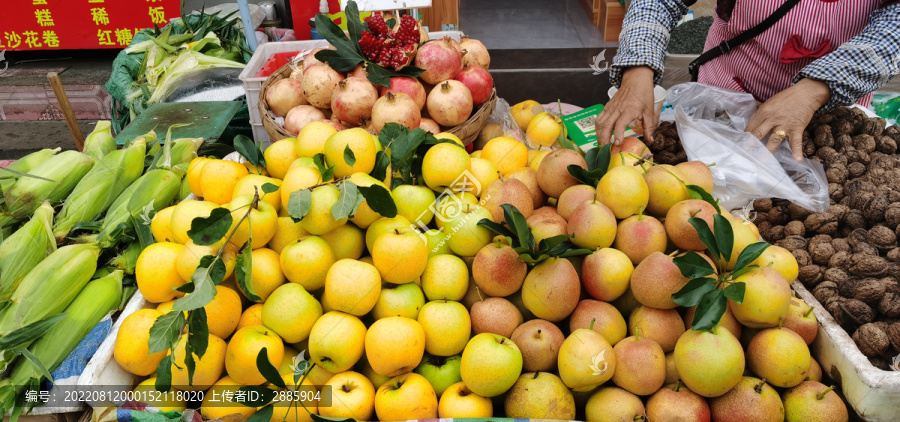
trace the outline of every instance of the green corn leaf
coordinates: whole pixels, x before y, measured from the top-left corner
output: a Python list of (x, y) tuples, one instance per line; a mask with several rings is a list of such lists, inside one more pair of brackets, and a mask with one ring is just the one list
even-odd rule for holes
[(17, 329), (4, 336), (0, 337), (0, 350), (7, 350), (26, 345), (41, 337), (61, 320), (66, 314), (60, 313)]

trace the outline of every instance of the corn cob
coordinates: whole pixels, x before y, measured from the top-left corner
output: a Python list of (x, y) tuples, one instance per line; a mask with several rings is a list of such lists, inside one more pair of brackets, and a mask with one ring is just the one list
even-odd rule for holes
[(103, 247), (109, 247), (117, 241), (113, 236), (113, 232), (119, 225), (124, 224), (129, 228), (131, 217), (140, 218), (146, 217), (145, 213), (155, 210), (161, 210), (170, 204), (176, 197), (181, 187), (181, 177), (172, 171), (161, 169), (156, 169), (149, 171), (132, 184), (133, 188), (129, 187), (114, 203), (108, 211), (104, 219), (103, 228), (99, 237), (99, 244)]
[(111, 132), (111, 121), (98, 121), (92, 133), (87, 136), (84, 142), (83, 152), (98, 162), (101, 158), (117, 149), (117, 144)]
[(192, 194), (190, 189), (190, 185), (186, 176), (182, 180), (180, 191), (177, 198), (179, 202), (185, 200), (188, 196)]
[(113, 151), (104, 156), (78, 184), (66, 200), (54, 227), (54, 234), (57, 240), (62, 241), (76, 223), (91, 221), (106, 211), (123, 191), (140, 176), (143, 170), (146, 145), (143, 139), (138, 139), (125, 149)]
[[(11, 164), (5, 168), (19, 173), (27, 173), (38, 165), (45, 161), (61, 150), (61, 148), (43, 149), (24, 156)], [(19, 175), (9, 171), (0, 170), (0, 191), (5, 192), (19, 177)]]
[(51, 157), (28, 172), (32, 177), (21, 176), (5, 193), (5, 203), (10, 216), (17, 219), (23, 219), (32, 214), (44, 200), (54, 203), (64, 199), (75, 187), (81, 179), (94, 166), (94, 160), (85, 154), (71, 150), (62, 152)]
[[(88, 244), (77, 244), (59, 248), (34, 267), (22, 280), (19, 286), (9, 299), (10, 304), (0, 314), (0, 336), (4, 336), (20, 328), (61, 312), (69, 305), (96, 271), (100, 250), (99, 246)], [(4, 364), (0, 362), (0, 368)]]
[[(173, 141), (168, 162), (170, 167), (188, 164), (195, 158), (197, 157), (197, 151), (204, 141), (204, 138), (181, 138)], [(166, 160), (164, 156), (162, 160)]]
[(24, 277), (49, 254), (56, 250), (56, 243), (52, 234), (51, 224), (53, 217), (53, 208), (48, 202), (44, 202), (35, 212), (31, 220), (25, 224), (16, 232), (0, 244), (0, 302), (8, 300)]
[(134, 241), (129, 244), (123, 249), (121, 253), (114, 258), (111, 263), (114, 267), (124, 271), (127, 274), (134, 274), (137, 259), (142, 251), (142, 247), (140, 241)]
[[(65, 310), (65, 316), (40, 338), (32, 344), (29, 350), (43, 365), (50, 372), (54, 371), (106, 315), (118, 307), (122, 293), (123, 271), (115, 271), (107, 276), (90, 281)], [(23, 359), (10, 374), (10, 384), (16, 387), (18, 394), (32, 379), (40, 380), (43, 374), (31, 361)], [(4, 401), (0, 398), (0, 407)]]

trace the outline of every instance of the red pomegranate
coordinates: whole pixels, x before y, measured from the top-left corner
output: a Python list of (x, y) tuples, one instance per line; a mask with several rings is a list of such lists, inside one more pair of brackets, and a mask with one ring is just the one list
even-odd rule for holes
[(310, 51), (304, 58), (302, 64), (302, 72), (305, 72), (307, 69), (320, 64), (323, 64), (323, 62), (319, 61), (315, 56), (316, 53), (323, 50), (331, 49), (332, 48), (320, 47), (321, 48), (316, 48)]
[(326, 64), (324, 64), (308, 68), (303, 74), (301, 80), (303, 88), (303, 93), (309, 103), (318, 108), (326, 109), (330, 107), (332, 94), (339, 81), (345, 79), (341, 74)]
[(290, 109), (299, 105), (309, 104), (303, 93), (301, 81), (289, 78), (285, 78), (277, 82), (266, 90), (265, 98), (270, 110), (277, 116), (284, 117)]
[(371, 116), (372, 108), (378, 98), (378, 94), (375, 88), (368, 80), (357, 77), (350, 77), (338, 82), (338, 86), (334, 90), (331, 99), (331, 109), (334, 117), (343, 122), (359, 126), (361, 119), (369, 119)]
[(390, 83), (390, 88), (386, 87), (382, 87), (380, 92), (381, 96), (385, 96), (388, 92), (395, 93), (403, 93), (409, 95), (417, 104), (420, 110), (425, 106), (426, 98), (426, 94), (425, 89), (419, 80), (415, 78), (405, 77), (392, 77)]
[(388, 27), (383, 16), (375, 14), (366, 19), (367, 31), (362, 32), (359, 42), (363, 54), (370, 60), (383, 67), (399, 70), (409, 65), (416, 52), (420, 38), (420, 32), (418, 24), (415, 19), (410, 16), (403, 16), (394, 30)]
[(421, 119), (421, 114), (420, 110), (414, 101), (408, 95), (401, 93), (394, 94), (389, 92), (384, 96), (378, 99), (375, 103), (372, 109), (372, 127), (376, 132), (380, 132), (384, 125), (391, 122), (400, 124), (410, 129), (419, 127)]
[(467, 120), (471, 114), (473, 109), (473, 103), (472, 96), (467, 87), (463, 83), (456, 80), (448, 80), (435, 87), (428, 96), (426, 105), (429, 116), (442, 126), (451, 127), (461, 124)]
[(459, 51), (453, 46), (451, 38), (446, 37), (440, 40), (433, 40), (426, 43), (420, 48), (415, 59), (415, 66), (425, 70), (419, 77), (426, 83), (435, 85), (443, 81), (451, 79), (462, 70), (462, 60)]
[(481, 66), (474, 63), (465, 67), (454, 79), (463, 83), (470, 91), (474, 105), (480, 105), (484, 103), (490, 98), (493, 87), (493, 81), (491, 75)]
[(468, 36), (461, 36), (460, 48), (466, 50), (466, 54), (462, 58), (463, 66), (476, 63), (489, 70), (490, 60), (490, 56), (487, 49), (481, 41), (469, 38)]
[(368, 73), (366, 69), (366, 63), (364, 62), (354, 67), (351, 71), (347, 73), (347, 77), (356, 77), (364, 79), (368, 79)]
[(300, 105), (293, 108), (286, 114), (285, 119), (284, 128), (289, 132), (296, 135), (304, 127), (308, 124), (314, 121), (326, 120), (326, 116), (321, 110), (309, 105)]

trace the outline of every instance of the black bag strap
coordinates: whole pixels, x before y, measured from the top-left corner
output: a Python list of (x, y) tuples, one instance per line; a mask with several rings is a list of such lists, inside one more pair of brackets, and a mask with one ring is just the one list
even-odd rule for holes
[(693, 82), (697, 82), (700, 66), (716, 58), (729, 52), (740, 45), (764, 32), (780, 20), (802, 0), (787, 0), (784, 4), (777, 9), (774, 13), (761, 22), (731, 39), (723, 41), (716, 47), (705, 52), (689, 64), (688, 69)]

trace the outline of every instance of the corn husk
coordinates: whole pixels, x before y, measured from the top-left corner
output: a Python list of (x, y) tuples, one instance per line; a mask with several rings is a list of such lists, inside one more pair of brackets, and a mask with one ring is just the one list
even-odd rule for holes
[(111, 131), (111, 121), (98, 121), (95, 126), (94, 131), (85, 138), (83, 152), (95, 160), (99, 160), (113, 151), (117, 150), (117, 145)]
[(17, 288), (24, 277), (49, 254), (56, 250), (56, 243), (52, 233), (53, 208), (48, 202), (44, 202), (35, 212), (33, 218), (0, 244), (0, 302), (7, 300)]
[(176, 197), (181, 187), (181, 176), (171, 171), (162, 169), (157, 169), (149, 171), (132, 184), (113, 204), (109, 209), (103, 221), (103, 226), (98, 242), (103, 247), (108, 247), (116, 243), (115, 232), (119, 226), (124, 224), (127, 230), (130, 226), (132, 217), (138, 218), (146, 224), (150, 223), (150, 215), (155, 211), (161, 210), (171, 204)]
[(99, 246), (88, 244), (76, 244), (59, 248), (44, 259), (25, 276), (9, 300), (10, 304), (0, 313), (0, 337), (30, 324), (60, 313), (68, 306), (90, 279), (96, 270), (100, 251)]
[(61, 148), (43, 149), (27, 155), (15, 161), (5, 168), (12, 171), (0, 170), (0, 191), (5, 192), (19, 177), (19, 173), (27, 173), (40, 164), (59, 152)]
[(69, 194), (94, 165), (94, 160), (85, 154), (71, 150), (61, 152), (51, 157), (28, 172), (28, 175), (35, 177), (22, 176), (5, 192), (4, 199), (9, 215), (17, 219), (23, 219), (31, 215), (43, 201), (54, 203), (62, 200)]
[(136, 266), (136, 262), (142, 251), (142, 245), (138, 240), (130, 243), (111, 261), (111, 265), (118, 269), (122, 270), (127, 274), (133, 274)]
[(143, 171), (146, 143), (140, 138), (124, 149), (111, 152), (102, 158), (80, 182), (66, 200), (54, 227), (54, 234), (57, 240), (62, 241), (76, 223), (92, 221), (106, 211), (124, 190), (139, 177)]
[[(48, 371), (53, 372), (104, 317), (118, 307), (122, 293), (123, 271), (115, 271), (107, 276), (90, 281), (78, 294), (69, 306), (65, 308), (65, 316), (40, 338), (29, 347), (29, 351), (35, 356)], [(43, 372), (29, 360), (22, 359), (10, 375), (10, 384), (16, 387), (16, 393), (20, 393), (31, 380), (41, 380)], [(5, 400), (10, 400), (8, 393)]]

